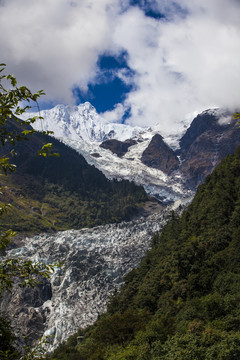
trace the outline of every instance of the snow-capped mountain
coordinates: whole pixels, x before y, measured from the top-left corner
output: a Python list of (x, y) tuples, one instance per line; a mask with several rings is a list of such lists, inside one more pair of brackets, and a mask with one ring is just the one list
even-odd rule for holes
[[(225, 156), (234, 151), (239, 144), (240, 130), (235, 125), (228, 112), (218, 109), (204, 111), (189, 124), (189, 120), (179, 122), (174, 134), (165, 134), (165, 139), (159, 132), (157, 124), (153, 129), (147, 128), (133, 127), (125, 124), (109, 123), (99, 115), (91, 104), (89, 102), (76, 106), (57, 105), (52, 109), (42, 111), (43, 121), (38, 120), (33, 126), (38, 130), (54, 130), (54, 136), (73, 148), (84, 156), (88, 163), (99, 169), (109, 178), (127, 179), (143, 186), (147, 192), (166, 203), (182, 199), (187, 199), (192, 196), (196, 188), (221, 160)], [(27, 114), (31, 116), (36, 114)]]
[[(102, 142), (107, 139), (116, 138), (120, 140), (125, 140), (138, 134), (142, 129), (139, 127), (132, 127), (127, 125), (115, 123), (110, 123), (105, 120), (98, 114), (93, 106), (88, 102), (86, 102), (77, 106), (72, 106), (58, 105), (51, 109), (41, 111), (41, 115), (44, 119), (43, 121), (39, 120), (33, 125), (37, 130), (54, 131), (54, 136), (57, 138), (69, 139), (71, 140), (91, 142)], [(26, 115), (30, 116), (33, 114), (28, 114)]]
[[(179, 173), (173, 178), (167, 175), (161, 170), (147, 166), (141, 160), (142, 153), (148, 146), (152, 138), (159, 131), (155, 128), (154, 130), (149, 128), (133, 127), (129, 125), (108, 122), (100, 116), (89, 102), (75, 106), (58, 105), (51, 109), (41, 111), (42, 120), (38, 120), (33, 124), (36, 130), (54, 131), (54, 136), (83, 155), (89, 164), (93, 165), (100, 170), (109, 178), (127, 179), (134, 182), (138, 185), (143, 185), (146, 191), (151, 194), (168, 203), (183, 198), (187, 198), (192, 195), (191, 190), (187, 190), (182, 186)], [(136, 143), (129, 147), (125, 155), (120, 157), (107, 149), (100, 146), (103, 142), (110, 139), (114, 139), (123, 142), (128, 139), (133, 139)], [(168, 141), (178, 148), (178, 141), (176, 134), (168, 136)], [(35, 113), (27, 113), (28, 117), (37, 115)]]

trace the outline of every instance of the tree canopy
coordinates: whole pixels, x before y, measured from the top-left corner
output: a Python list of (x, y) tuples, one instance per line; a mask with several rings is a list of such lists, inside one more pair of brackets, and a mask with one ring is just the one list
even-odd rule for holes
[[(38, 98), (45, 93), (41, 91), (33, 93), (25, 86), (18, 86), (16, 78), (13, 75), (5, 74), (6, 64), (0, 64), (0, 146), (7, 149), (6, 154), (0, 157), (0, 178), (16, 170), (16, 166), (11, 163), (11, 159), (15, 154), (15, 147), (18, 142), (27, 140), (35, 131), (29, 125), (35, 122), (37, 118), (42, 118), (39, 116), (33, 117), (26, 120), (21, 120), (17, 118), (31, 108), (32, 102), (38, 107)], [(21, 287), (28, 286), (34, 286), (39, 283), (39, 278), (44, 277), (49, 277), (51, 273), (54, 269), (54, 265), (47, 265), (17, 258), (11, 258), (6, 256), (5, 251), (7, 247), (16, 233), (10, 229), (8, 229), (0, 234), (0, 299), (6, 291), (10, 291), (14, 284), (16, 284)], [(15, 337), (10, 322), (7, 318), (6, 314), (0, 314), (0, 359), (18, 359), (22, 356), (15, 346)], [(39, 155), (47, 156), (52, 147), (51, 143), (43, 145), (39, 150)], [(0, 216), (4, 216), (11, 204), (3, 204), (0, 208)], [(9, 122), (15, 122), (22, 131), (14, 131), (9, 126)], [(30, 358), (28, 353), (25, 358)], [(1, 186), (0, 195), (3, 189)], [(31, 357), (34, 358), (33, 352)], [(46, 132), (41, 133), (46, 134)]]

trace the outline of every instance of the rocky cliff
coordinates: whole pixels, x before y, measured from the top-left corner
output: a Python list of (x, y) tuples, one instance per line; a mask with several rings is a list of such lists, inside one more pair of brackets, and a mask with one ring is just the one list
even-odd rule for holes
[(163, 141), (163, 137), (159, 134), (153, 135), (153, 137), (149, 145), (144, 151), (142, 155), (141, 160), (144, 164), (150, 167), (158, 169), (169, 175), (178, 168), (179, 164), (179, 159), (171, 148)]
[(180, 151), (179, 151), (181, 162), (179, 169), (187, 186), (194, 189), (201, 183), (202, 183), (206, 176), (211, 173), (217, 164), (226, 156), (234, 152), (240, 143), (240, 129), (232, 119), (229, 113), (222, 113), (218, 111), (206, 111), (196, 117), (187, 131), (180, 141)]
[(141, 160), (145, 165), (152, 168), (156, 168), (162, 171), (169, 176), (175, 177), (176, 183), (179, 176), (186, 189), (190, 189), (195, 191), (197, 187), (224, 157), (234, 152), (240, 143), (240, 128), (234, 121), (229, 113), (218, 110), (208, 110), (198, 115), (194, 119), (184, 135), (179, 141), (180, 148), (174, 151), (165, 143), (163, 138), (158, 134), (154, 135), (151, 141), (147, 147), (143, 152)]

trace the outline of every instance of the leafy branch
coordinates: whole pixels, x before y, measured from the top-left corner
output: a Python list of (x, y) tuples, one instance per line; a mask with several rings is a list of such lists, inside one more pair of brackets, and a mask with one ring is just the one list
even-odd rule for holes
[[(38, 98), (45, 93), (41, 90), (33, 94), (26, 86), (18, 87), (16, 78), (12, 75), (6, 75), (4, 72), (6, 65), (2, 63), (0, 66), (0, 144), (2, 148), (8, 145), (7, 149), (12, 148), (8, 155), (2, 155), (0, 158), (0, 176), (6, 175), (10, 172), (16, 171), (16, 166), (10, 162), (10, 158), (16, 155), (14, 148), (17, 142), (25, 140), (36, 132), (31, 126), (37, 119), (44, 119), (39, 115), (23, 120), (18, 118), (32, 108), (29, 103), (34, 102), (39, 110)], [(11, 292), (12, 288), (17, 284), (20, 287), (33, 287), (40, 283), (40, 279), (45, 278), (50, 278), (57, 264), (49, 265), (22, 259), (18, 257), (11, 257), (5, 256), (7, 247), (16, 233), (9, 228), (7, 231), (0, 234), (0, 298), (5, 291)], [(6, 318), (0, 317), (0, 357), (3, 359), (19, 359), (19, 351), (15, 349), (14, 336), (11, 326)], [(57, 155), (51, 153), (52, 144), (48, 143), (43, 145), (38, 154), (42, 156)], [(7, 212), (11, 204), (3, 204), (0, 208), (0, 216)], [(31, 350), (31, 356), (29, 355), (28, 359), (39, 359), (35, 352)], [(17, 130), (13, 130), (9, 124), (10, 120), (15, 123)], [(42, 131), (43, 135), (53, 133), (48, 131)], [(3, 187), (0, 187), (0, 194), (1, 196)], [(27, 102), (27, 106), (21, 105)]]

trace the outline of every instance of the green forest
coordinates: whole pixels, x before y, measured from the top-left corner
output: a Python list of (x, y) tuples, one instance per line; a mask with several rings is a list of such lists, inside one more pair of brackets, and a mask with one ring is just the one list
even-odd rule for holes
[[(138, 212), (148, 197), (143, 188), (128, 181), (110, 181), (96, 168), (88, 164), (83, 157), (74, 150), (50, 136), (35, 133), (31, 135), (27, 141), (21, 141), (15, 144), (16, 155), (10, 161), (17, 166), (17, 171), (1, 177), (2, 194), (0, 205), (7, 203), (13, 206), (0, 219), (0, 231), (11, 229), (20, 233), (34, 234), (40, 232), (65, 230), (70, 228), (79, 229), (83, 227), (90, 227), (129, 219)], [(60, 156), (38, 156), (38, 151), (41, 146), (49, 143), (53, 143), (53, 151)], [(7, 130), (16, 133), (23, 130), (17, 122), (12, 121), (7, 124)], [(0, 151), (2, 156), (10, 152), (12, 144), (4, 146)]]
[(125, 284), (111, 299), (106, 313), (100, 316), (95, 324), (85, 329), (81, 329), (65, 343), (61, 345), (50, 358), (58, 360), (193, 360), (236, 360), (240, 358), (240, 192), (240, 147), (236, 152), (223, 160), (215, 170), (198, 189), (193, 201), (181, 215), (171, 212), (168, 222), (161, 233), (153, 236), (151, 248), (143, 259), (139, 267), (130, 272), (125, 278)]

